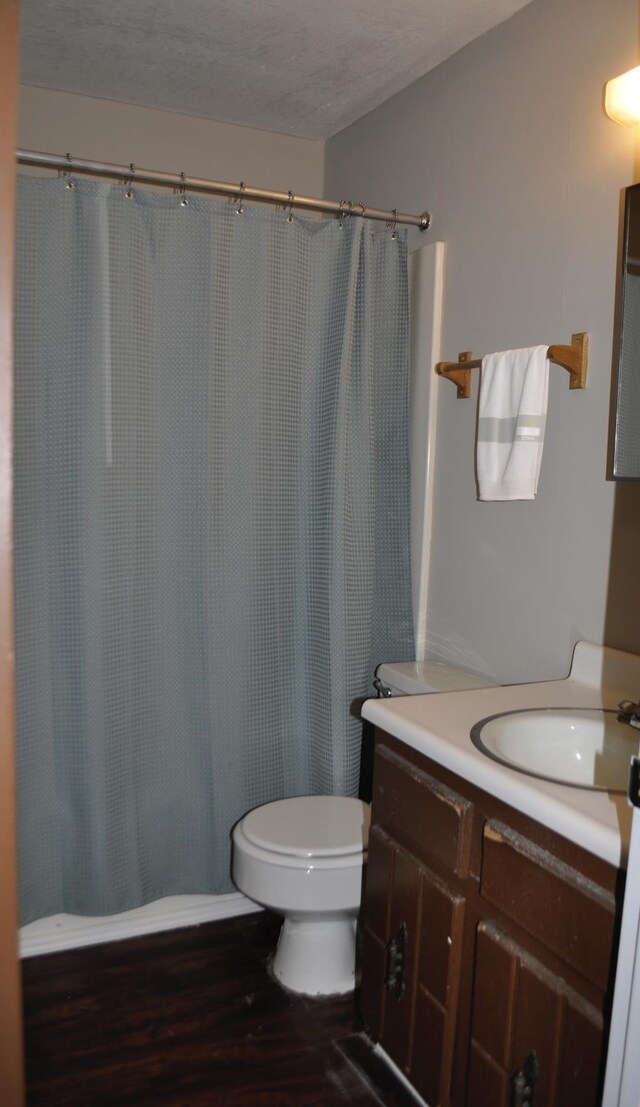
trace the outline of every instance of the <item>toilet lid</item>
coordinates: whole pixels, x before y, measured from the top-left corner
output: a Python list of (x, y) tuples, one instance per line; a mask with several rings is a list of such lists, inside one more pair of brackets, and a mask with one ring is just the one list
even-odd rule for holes
[(357, 799), (335, 796), (303, 796), (276, 801), (259, 807), (248, 813), (242, 821), (243, 832), (253, 844), (273, 852), (306, 857), (343, 855), (360, 852), (366, 848), (370, 814), (368, 805)]

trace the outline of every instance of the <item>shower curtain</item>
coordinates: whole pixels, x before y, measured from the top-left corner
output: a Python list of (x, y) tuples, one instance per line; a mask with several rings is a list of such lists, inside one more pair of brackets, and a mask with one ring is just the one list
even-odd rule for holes
[(412, 657), (408, 527), (407, 397), (408, 330), (406, 238), (361, 219), (311, 222), (265, 207), (181, 198), (87, 181), (22, 177), (19, 190), (15, 416), (15, 527), (19, 836), (23, 922), (59, 912), (107, 915), (171, 894), (229, 892), (230, 828), (249, 808), (290, 794), (357, 794), (361, 731), (356, 701), (369, 693), (375, 663)]

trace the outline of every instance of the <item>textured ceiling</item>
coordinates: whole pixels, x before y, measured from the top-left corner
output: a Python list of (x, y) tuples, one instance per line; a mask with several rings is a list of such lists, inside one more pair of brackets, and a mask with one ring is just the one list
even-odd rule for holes
[(522, 7), (529, 0), (21, 0), (23, 83), (169, 110), (311, 138), (328, 138)]

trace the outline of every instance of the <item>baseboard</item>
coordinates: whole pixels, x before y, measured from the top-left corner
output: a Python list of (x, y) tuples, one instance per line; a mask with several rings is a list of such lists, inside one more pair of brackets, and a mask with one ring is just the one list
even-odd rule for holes
[(19, 951), (22, 958), (124, 939), (238, 916), (263, 910), (240, 892), (216, 896), (198, 895), (168, 897), (129, 911), (110, 916), (90, 917), (60, 914), (37, 920), (21, 928), (19, 935)]
[(389, 1068), (396, 1076), (413, 1098), (415, 1102), (423, 1107), (430, 1107), (409, 1081), (406, 1076), (398, 1066), (380, 1045), (376, 1043), (374, 1049), (377, 1056), (380, 1057)]
[(427, 1107), (426, 1103), (418, 1094), (404, 1075), (381, 1048), (372, 1042), (364, 1032), (358, 1032), (347, 1036), (334, 1043), (339, 1052), (343, 1054), (354, 1068), (370, 1087), (376, 1101), (394, 1107)]

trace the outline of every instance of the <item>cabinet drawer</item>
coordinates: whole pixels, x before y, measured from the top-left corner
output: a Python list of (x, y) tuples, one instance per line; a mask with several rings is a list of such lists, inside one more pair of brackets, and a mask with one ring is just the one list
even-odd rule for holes
[(373, 804), (374, 821), (418, 858), (428, 863), (437, 862), (464, 879), (469, 869), (473, 806), (471, 802), (438, 781), (426, 772), (398, 756), (383, 745), (378, 745), (376, 752)]
[(611, 952), (615, 918), (615, 903), (612, 895), (579, 872), (498, 821), (490, 820), (484, 825), (480, 892), (483, 897), (604, 992), (609, 982)]

